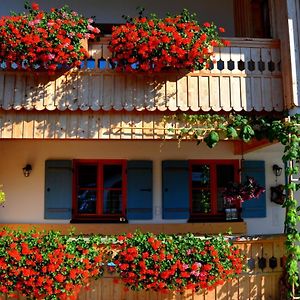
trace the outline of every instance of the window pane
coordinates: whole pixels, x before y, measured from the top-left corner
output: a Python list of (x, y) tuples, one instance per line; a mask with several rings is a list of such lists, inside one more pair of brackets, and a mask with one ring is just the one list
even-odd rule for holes
[(210, 184), (210, 170), (209, 165), (204, 165), (193, 165), (192, 168), (192, 186), (193, 188), (208, 187)]
[(104, 165), (103, 169), (104, 179), (104, 189), (111, 188), (122, 188), (122, 165)]
[(78, 168), (78, 184), (80, 188), (91, 187), (96, 187), (97, 183), (97, 166), (95, 165), (80, 165)]
[(219, 212), (225, 211), (224, 210), (224, 201), (222, 195), (224, 189), (228, 184), (230, 182), (234, 182), (234, 166), (232, 165), (218, 165), (216, 166), (217, 178), (217, 207)]
[(83, 214), (95, 214), (96, 212), (96, 191), (92, 190), (80, 190), (77, 195), (78, 207), (78, 213)]
[(209, 213), (211, 210), (211, 206), (210, 191), (206, 190), (193, 190), (192, 195), (192, 209), (194, 213)]
[(104, 192), (104, 214), (120, 214), (122, 211), (121, 202), (122, 204), (122, 191), (120, 190), (107, 190), (105, 191)]

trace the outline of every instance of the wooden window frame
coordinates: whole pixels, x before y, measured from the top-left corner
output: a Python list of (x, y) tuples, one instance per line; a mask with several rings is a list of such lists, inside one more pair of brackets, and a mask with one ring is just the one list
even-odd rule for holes
[[(225, 212), (217, 212), (217, 182), (216, 165), (232, 165), (234, 168), (234, 182), (240, 182), (239, 165), (239, 160), (223, 159), (225, 160), (189, 160), (189, 207), (190, 221), (203, 220), (219, 221), (224, 221), (225, 217)], [(192, 203), (192, 167), (195, 165), (200, 165), (202, 164), (209, 165), (210, 169), (210, 181), (211, 203), (211, 212), (205, 213), (193, 212)]]
[[(126, 218), (127, 190), (127, 160), (113, 160), (105, 159), (85, 160), (79, 159), (81, 160), (74, 160), (73, 188), (72, 197), (72, 222), (80, 222), (85, 221), (90, 222), (94, 221), (99, 222), (106, 222), (117, 221), (124, 222)], [(78, 203), (77, 199), (78, 187), (78, 167), (82, 165), (97, 165), (97, 186), (90, 190), (95, 190), (97, 194), (96, 210), (96, 214), (82, 214), (78, 213)], [(120, 165), (122, 168), (122, 188), (121, 186), (122, 196), (121, 213), (117, 214), (107, 214), (103, 213), (104, 202), (103, 201), (103, 193), (104, 189), (103, 182), (103, 169), (105, 165)]]

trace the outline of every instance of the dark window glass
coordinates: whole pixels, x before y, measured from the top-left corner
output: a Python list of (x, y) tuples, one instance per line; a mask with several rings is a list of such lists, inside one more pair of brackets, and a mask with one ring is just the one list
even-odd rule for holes
[(193, 188), (208, 187), (210, 183), (210, 169), (208, 165), (204, 165), (193, 165), (192, 168), (192, 186)]
[(104, 193), (104, 214), (120, 214), (122, 211), (122, 206), (121, 208), (122, 200), (122, 191), (120, 190), (105, 190)]
[(220, 212), (224, 211), (224, 202), (222, 194), (224, 190), (225, 187), (229, 185), (227, 183), (234, 182), (234, 166), (232, 165), (218, 165), (216, 166), (217, 186), (217, 206), (218, 212)]
[(89, 187), (89, 188), (98, 186), (97, 185), (97, 165), (80, 165), (78, 168), (78, 184), (79, 188), (85, 188)]
[(104, 165), (103, 169), (104, 183), (104, 189), (113, 188), (121, 188), (122, 186), (122, 166), (120, 165)]
[(81, 214), (95, 214), (96, 212), (96, 202), (97, 198), (96, 195), (96, 191), (92, 190), (80, 190), (78, 193), (77, 202), (78, 200), (78, 213)]

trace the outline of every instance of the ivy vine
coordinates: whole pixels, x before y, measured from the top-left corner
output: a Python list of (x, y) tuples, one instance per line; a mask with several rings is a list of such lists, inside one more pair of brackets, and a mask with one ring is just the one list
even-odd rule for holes
[(286, 185), (286, 198), (283, 205), (286, 209), (285, 227), (286, 239), (286, 250), (287, 256), (286, 260), (287, 284), (288, 298), (293, 299), (296, 290), (300, 288), (299, 283), (298, 261), (300, 261), (300, 233), (298, 232), (297, 225), (300, 220), (300, 207), (297, 200), (294, 196), (295, 192), (300, 190), (300, 184), (298, 179), (293, 180), (293, 176), (299, 175), (300, 149), (300, 114), (286, 118), (282, 118), (282, 116), (260, 116), (235, 114), (223, 115), (214, 115), (206, 114), (200, 115), (176, 114), (178, 115), (165, 117), (165, 121), (171, 122), (174, 126), (168, 129), (171, 133), (175, 134), (178, 140), (189, 139), (195, 140), (198, 144), (202, 142), (206, 143), (208, 147), (213, 148), (220, 140), (240, 140), (246, 143), (254, 139), (259, 140), (267, 140), (270, 142), (280, 142), (284, 147), (284, 152), (282, 158), (285, 165), (285, 172), (289, 179)]

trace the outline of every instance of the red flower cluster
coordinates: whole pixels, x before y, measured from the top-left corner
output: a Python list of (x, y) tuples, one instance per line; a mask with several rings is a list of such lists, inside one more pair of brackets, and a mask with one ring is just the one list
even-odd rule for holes
[(234, 278), (243, 271), (243, 255), (239, 249), (230, 245), (222, 236), (200, 239), (192, 235), (182, 236), (170, 236), (161, 234), (157, 236), (150, 234), (135, 233), (132, 237), (120, 236), (118, 239), (117, 250), (117, 254), (114, 260), (117, 272), (127, 287), (133, 290), (139, 290), (144, 289), (158, 291), (165, 293), (172, 291), (182, 292), (187, 289), (195, 291), (208, 289), (212, 289), (216, 286), (224, 283), (225, 280)]
[[(228, 45), (228, 41), (221, 41), (218, 35), (218, 29), (213, 23), (206, 22), (202, 27), (198, 24), (195, 14), (190, 14), (186, 9), (181, 14), (176, 16), (169, 16), (162, 19), (153, 14), (149, 18), (145, 17), (140, 13), (140, 17), (133, 18), (124, 25), (113, 27), (112, 36), (108, 49), (112, 52), (112, 60), (115, 64), (117, 70), (134, 71), (136, 70), (149, 72), (151, 71), (158, 72), (165, 69), (176, 69), (199, 70), (209, 67), (213, 53), (212, 48), (216, 46)], [(224, 28), (220, 27), (219, 32), (225, 32)]]
[(71, 239), (67, 236), (62, 236), (56, 232), (52, 232), (40, 234), (33, 232), (26, 233), (15, 231), (2, 230), (0, 233), (0, 294), (8, 294), (9, 297), (14, 297), (15, 293), (19, 293), (25, 296), (36, 299), (76, 299), (81, 287), (88, 285), (91, 278), (98, 278), (102, 276), (103, 272), (103, 265), (102, 252), (96, 242), (92, 240), (87, 241), (81, 238), (77, 238)]
[(81, 45), (82, 38), (94, 38), (93, 33), (98, 33), (99, 29), (92, 26), (93, 19), (86, 19), (76, 13), (66, 6), (60, 9), (53, 9), (49, 12), (41, 11), (38, 4), (34, 3), (31, 6), (25, 5), (25, 8), (28, 9), (28, 13), (19, 14), (15, 14), (11, 16), (5, 16), (0, 19), (0, 64), (1, 68), (23, 69), (34, 70), (41, 69), (56, 70), (58, 66), (65, 67), (71, 67), (80, 65), (80, 61), (87, 57), (87, 51)]

